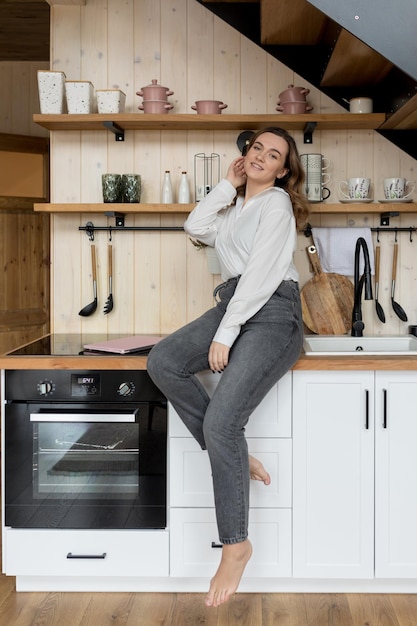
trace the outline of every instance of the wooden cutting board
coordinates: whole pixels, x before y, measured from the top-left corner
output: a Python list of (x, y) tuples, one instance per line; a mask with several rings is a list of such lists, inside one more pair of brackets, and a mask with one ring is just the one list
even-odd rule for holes
[(307, 253), (313, 268), (314, 275), (304, 286), (301, 291), (301, 297), (303, 320), (305, 324), (313, 333), (327, 335), (347, 334), (352, 326), (352, 314), (354, 299), (354, 290), (353, 283), (345, 276), (333, 273), (327, 273), (323, 271), (318, 257), (317, 250), (313, 244), (307, 247)]

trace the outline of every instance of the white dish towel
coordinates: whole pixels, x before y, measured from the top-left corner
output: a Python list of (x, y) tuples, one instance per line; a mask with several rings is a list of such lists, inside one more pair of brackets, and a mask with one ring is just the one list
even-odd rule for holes
[[(312, 235), (319, 259), (324, 272), (333, 273), (349, 276), (354, 276), (354, 262), (356, 242), (359, 237), (363, 237), (367, 243), (369, 254), (371, 269), (371, 273), (375, 274), (374, 265), (374, 253), (371, 228), (344, 228), (340, 227), (332, 228), (316, 228), (312, 227)], [(364, 269), (363, 253), (361, 248), (359, 269), (361, 276)]]

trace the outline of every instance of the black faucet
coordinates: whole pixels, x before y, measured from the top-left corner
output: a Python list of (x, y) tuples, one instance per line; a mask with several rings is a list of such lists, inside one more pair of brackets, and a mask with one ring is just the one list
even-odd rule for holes
[[(362, 320), (362, 316), (361, 303), (363, 286), (365, 286), (365, 300), (372, 300), (371, 267), (370, 265), (369, 252), (365, 239), (361, 237), (357, 239), (355, 250), (354, 265), (354, 303), (352, 315), (352, 325), (351, 336), (356, 337), (362, 337), (363, 335), (364, 324)], [(359, 279), (359, 260), (361, 247), (363, 252), (364, 262), (364, 272)]]

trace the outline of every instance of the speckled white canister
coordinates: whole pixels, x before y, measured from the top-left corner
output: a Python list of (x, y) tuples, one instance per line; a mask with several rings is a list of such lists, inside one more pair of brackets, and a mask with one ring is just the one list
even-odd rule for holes
[(88, 114), (94, 112), (94, 85), (89, 81), (67, 81), (65, 82), (65, 86), (67, 105), (69, 114)]
[(125, 109), (125, 104), (126, 94), (122, 91), (118, 89), (110, 89), (108, 90), (96, 90), (96, 94), (97, 102), (98, 113), (123, 113)]
[(58, 71), (38, 70), (37, 74), (40, 108), (41, 114), (60, 114), (65, 112), (65, 83), (66, 77), (64, 72)]

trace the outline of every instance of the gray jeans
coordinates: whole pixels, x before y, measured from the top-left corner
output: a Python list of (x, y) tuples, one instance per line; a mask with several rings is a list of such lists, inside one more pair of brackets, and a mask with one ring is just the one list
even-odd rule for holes
[(211, 400), (195, 373), (209, 369), (208, 352), (211, 342), (238, 282), (236, 277), (217, 287), (219, 302), (199, 318), (163, 339), (153, 347), (148, 358), (148, 373), (173, 406), (202, 449), (207, 449), (211, 465), (219, 538), (221, 543), (230, 544), (244, 541), (248, 535), (249, 489), (250, 477), (245, 427), (251, 414), (272, 387), (294, 364), (298, 358), (302, 347), (303, 328), (298, 284), (292, 281), (284, 281), (264, 306), (242, 326), (241, 331), (230, 351), (229, 362), (222, 375)]

